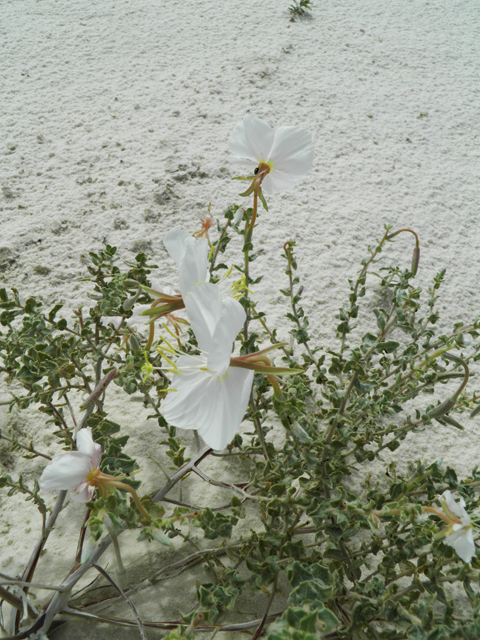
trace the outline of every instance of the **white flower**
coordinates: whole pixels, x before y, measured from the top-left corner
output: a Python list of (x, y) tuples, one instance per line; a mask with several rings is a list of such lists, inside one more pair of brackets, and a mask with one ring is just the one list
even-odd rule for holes
[[(150, 323), (166, 315), (175, 320), (175, 316), (170, 315), (174, 312), (184, 308), (183, 298), (188, 292), (192, 291), (196, 284), (200, 282), (208, 281), (209, 277), (208, 265), (209, 247), (208, 240), (203, 237), (198, 239), (191, 236), (185, 231), (179, 228), (174, 228), (167, 233), (164, 239), (164, 245), (167, 251), (176, 263), (178, 267), (181, 295), (177, 294), (173, 288), (167, 285), (163, 286), (157, 280), (152, 279), (150, 287), (141, 286), (144, 290), (154, 298), (153, 303), (149, 304), (137, 305), (133, 310), (132, 316), (125, 321), (130, 328), (142, 323)], [(119, 328), (123, 318), (119, 316), (105, 316), (103, 320), (105, 324), (111, 323), (115, 329)]]
[(55, 456), (49, 465), (45, 468), (39, 481), (40, 489), (45, 491), (60, 490), (70, 490), (73, 499), (80, 502), (87, 502), (92, 500), (97, 487), (102, 497), (118, 488), (129, 491), (139, 510), (145, 518), (149, 519), (149, 515), (141, 503), (134, 489), (130, 486), (119, 481), (125, 476), (111, 476), (102, 472), (99, 468), (102, 454), (101, 446), (93, 441), (89, 427), (78, 430), (76, 441), (78, 450), (59, 454)]
[(314, 149), (311, 134), (303, 128), (291, 126), (284, 126), (274, 131), (268, 124), (253, 116), (247, 114), (243, 120), (236, 125), (229, 138), (229, 146), (237, 161), (252, 174), (261, 164), (266, 173), (262, 181), (262, 189), (267, 193), (273, 194), (290, 189), (309, 171), (313, 163)]
[(195, 285), (201, 282), (209, 280), (208, 267), (209, 246), (207, 240), (203, 238), (197, 239), (191, 236), (185, 231), (179, 228), (174, 228), (167, 233), (164, 239), (164, 245), (167, 251), (176, 263), (179, 271), (180, 291), (183, 298), (194, 289)]
[(199, 238), (209, 239), (209, 233), (208, 235), (209, 230), (215, 223), (215, 219), (210, 212), (210, 205), (206, 213), (196, 213), (197, 218), (200, 220), (201, 225), (201, 229), (193, 234), (194, 237)]
[(443, 510), (449, 521), (448, 526), (444, 531), (444, 543), (453, 548), (461, 559), (468, 563), (475, 556), (476, 550), (473, 537), (473, 531), (470, 518), (465, 508), (465, 503), (462, 497), (459, 502), (455, 501), (450, 491), (446, 490), (443, 495), (441, 502)]
[(93, 471), (98, 469), (101, 459), (101, 446), (93, 441), (90, 430), (85, 428), (78, 432), (76, 440), (78, 450), (57, 454), (43, 472), (39, 481), (40, 489), (45, 491), (60, 490), (70, 490), (73, 499), (82, 502), (86, 502), (92, 499), (95, 487), (89, 485), (89, 477)]
[(240, 303), (232, 298), (222, 299), (220, 291), (215, 285), (208, 283), (200, 283), (184, 300), (187, 313), (193, 330), (202, 353), (198, 356), (181, 355), (176, 363), (176, 372), (172, 380), (172, 387), (177, 390), (168, 394), (164, 406), (164, 416), (169, 423), (178, 428), (198, 430), (207, 445), (215, 449), (223, 449), (231, 442), (244, 416), (249, 400), (254, 374), (253, 370), (230, 366), (230, 362), (233, 342), (245, 322), (246, 314)]

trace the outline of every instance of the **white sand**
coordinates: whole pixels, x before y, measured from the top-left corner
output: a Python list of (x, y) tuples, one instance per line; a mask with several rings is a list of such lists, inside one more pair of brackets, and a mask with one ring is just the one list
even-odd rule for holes
[[(272, 319), (286, 332), (284, 298), (276, 293), (282, 268), (281, 249), (286, 239), (295, 239), (313, 337), (326, 346), (334, 347), (335, 317), (348, 292), (347, 278), (354, 276), (368, 244), (382, 235), (384, 224), (413, 228), (420, 236), (422, 255), (417, 281), (426, 291), (436, 271), (448, 267), (440, 304), (442, 329), (477, 315), (478, 309), (478, 127), (480, 106), (478, 6), (469, 1), (429, 2), (415, 0), (314, 2), (312, 20), (289, 22), (288, 0), (156, 0), (3, 0), (0, 18), (1, 145), (0, 150), (0, 282), (18, 288), (23, 296), (38, 295), (47, 303), (64, 302), (66, 316), (77, 306), (89, 304), (86, 283), (79, 283), (87, 253), (107, 243), (118, 246), (122, 259), (130, 259), (142, 248), (161, 266), (157, 276), (175, 285), (175, 271), (162, 246), (163, 234), (174, 225), (195, 230), (194, 213), (205, 211), (210, 201), (214, 215), (221, 215), (229, 203), (241, 201), (228, 158), (227, 139), (233, 127), (248, 111), (273, 125), (300, 125), (314, 133), (316, 153), (313, 169), (294, 191), (269, 198), (269, 214), (262, 213), (255, 241), (263, 245), (252, 275), (266, 274), (255, 292)], [(465, 475), (478, 461), (479, 437), (477, 420), (463, 432), (439, 427), (408, 440), (394, 456), (404, 465), (413, 451), (427, 461), (441, 458)], [(0, 571), (19, 574), (37, 537), (39, 519), (33, 507), (1, 493)], [(53, 536), (39, 574), (58, 582), (73, 560), (75, 531), (83, 517), (72, 503), (59, 518), (60, 535)], [(142, 467), (147, 491), (161, 484), (161, 477), (147, 457), (163, 435), (143, 416), (124, 425)], [(143, 598), (142, 617), (155, 620), (171, 619), (192, 606), (193, 579), (208, 579), (197, 574), (174, 593), (153, 591)], [(43, 429), (39, 439), (47, 452), (52, 426), (44, 427), (40, 418), (11, 416), (0, 406), (0, 429), (15, 425), (29, 437)], [(143, 576), (147, 561), (158, 567), (174, 560), (146, 547), (132, 546), (133, 536), (125, 559), (131, 571)], [(410, 264), (412, 241), (405, 233), (387, 251), (388, 261)], [(40, 475), (43, 463), (12, 459), (6, 470), (14, 476), (25, 469), (28, 481)], [(138, 416), (138, 405), (115, 394), (111, 402), (118, 415)], [(55, 638), (93, 638), (93, 624), (56, 634)], [(137, 638), (139, 631), (109, 627), (100, 637)], [(203, 504), (216, 499), (208, 486), (194, 488)], [(35, 267), (48, 267), (48, 275), (36, 274)], [(169, 184), (175, 197), (165, 199)], [(216, 474), (227, 473), (217, 463)], [(259, 616), (265, 603), (258, 599)], [(184, 548), (173, 559), (187, 555)]]

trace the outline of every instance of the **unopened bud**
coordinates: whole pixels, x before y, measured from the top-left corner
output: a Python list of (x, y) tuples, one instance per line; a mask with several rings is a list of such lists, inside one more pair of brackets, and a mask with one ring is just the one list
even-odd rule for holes
[(372, 511), (371, 515), (372, 521), (375, 526), (375, 527), (379, 527), (381, 523), (381, 521), (379, 517), (374, 513)]
[(304, 430), (298, 422), (294, 422), (291, 426), (292, 431), (294, 434), (299, 440), (299, 441), (304, 443), (307, 442), (311, 442), (312, 440), (308, 433)]
[(411, 270), (413, 276), (416, 276), (418, 269), (420, 257), (420, 248), (419, 246), (415, 246), (413, 253), (412, 259)]
[(449, 416), (445, 415), (441, 417), (446, 423), (458, 429), (463, 431), (464, 427), (457, 421)]
[(82, 548), (81, 559), (81, 564), (85, 564), (92, 556), (96, 550), (97, 546), (97, 542), (93, 537), (89, 537), (89, 538)]
[(429, 413), (428, 411), (428, 416), (434, 418), (438, 418), (449, 412), (455, 405), (457, 401), (457, 396), (453, 396), (442, 402), (439, 406), (434, 407)]
[(139, 343), (135, 335), (133, 334), (131, 334), (129, 340), (130, 347), (133, 351), (137, 351), (141, 348)]
[(470, 414), (470, 418), (472, 418), (479, 414), (480, 412), (480, 404), (478, 404), (472, 411)]
[(140, 283), (132, 279), (125, 279), (124, 281), (124, 285), (127, 287), (140, 287)]
[(128, 297), (124, 302), (122, 306), (124, 311), (127, 312), (131, 310), (136, 301), (138, 296), (136, 295)]
[(233, 223), (236, 225), (238, 225), (241, 221), (243, 217), (244, 211), (243, 207), (240, 207), (235, 214), (234, 218), (233, 219)]
[(162, 532), (157, 530), (152, 530), (152, 534), (153, 538), (162, 544), (167, 546), (171, 546), (172, 544), (171, 540)]

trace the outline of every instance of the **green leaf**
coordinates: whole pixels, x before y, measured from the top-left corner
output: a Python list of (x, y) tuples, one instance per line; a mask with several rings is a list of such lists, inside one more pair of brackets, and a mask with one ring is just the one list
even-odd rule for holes
[(328, 600), (332, 596), (333, 590), (331, 586), (327, 586), (320, 580), (310, 580), (301, 583), (291, 592), (288, 601), (289, 604), (300, 605), (307, 603), (311, 603), (315, 601), (324, 602)]
[(380, 352), (392, 353), (393, 352), (400, 346), (398, 342), (392, 341), (384, 341), (386, 342), (381, 342), (376, 345), (375, 350), (377, 353)]
[(331, 633), (340, 622), (336, 616), (327, 608), (323, 608), (316, 611), (317, 617), (323, 634), (327, 634)]

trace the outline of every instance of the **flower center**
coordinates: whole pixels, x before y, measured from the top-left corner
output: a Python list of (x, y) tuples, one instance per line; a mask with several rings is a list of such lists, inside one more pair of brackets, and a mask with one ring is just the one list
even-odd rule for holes
[(270, 173), (273, 167), (273, 163), (270, 161), (264, 162), (266, 161), (260, 161), (257, 170), (259, 171), (255, 170), (256, 176), (260, 175), (263, 177)]

